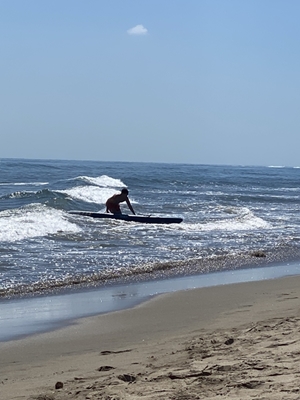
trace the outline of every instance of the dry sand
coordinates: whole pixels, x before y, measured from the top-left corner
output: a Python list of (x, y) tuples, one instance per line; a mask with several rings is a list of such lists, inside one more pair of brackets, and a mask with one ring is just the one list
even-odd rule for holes
[(67, 399), (98, 399), (109, 400), (132, 399), (167, 399), (178, 400), (201, 399), (300, 399), (300, 276), (267, 281), (244, 283), (184, 291), (160, 296), (132, 309), (84, 319), (60, 330), (0, 344), (0, 400), (22, 399), (56, 400)]

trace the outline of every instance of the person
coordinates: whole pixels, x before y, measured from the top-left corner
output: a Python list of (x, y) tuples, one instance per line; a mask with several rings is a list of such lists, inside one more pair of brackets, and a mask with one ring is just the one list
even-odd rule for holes
[(106, 213), (110, 212), (114, 214), (122, 214), (119, 204), (125, 201), (126, 201), (127, 204), (132, 213), (135, 215), (135, 212), (132, 206), (128, 197), (128, 191), (125, 187), (120, 194), (116, 194), (109, 198), (106, 202)]

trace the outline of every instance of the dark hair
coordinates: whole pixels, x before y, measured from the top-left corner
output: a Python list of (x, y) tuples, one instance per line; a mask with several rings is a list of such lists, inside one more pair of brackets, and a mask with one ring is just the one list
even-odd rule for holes
[(128, 195), (129, 192), (128, 192), (127, 188), (123, 188), (125, 189), (122, 189), (121, 193), (124, 194)]

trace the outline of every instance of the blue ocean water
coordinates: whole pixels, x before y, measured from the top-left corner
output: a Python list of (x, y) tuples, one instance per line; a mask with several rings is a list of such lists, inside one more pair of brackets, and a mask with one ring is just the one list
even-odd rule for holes
[[(287, 167), (259, 167), (106, 162), (0, 159), (0, 292), (2, 296), (45, 291), (50, 289), (81, 284), (96, 285), (113, 280), (148, 279), (173, 275), (219, 271), (294, 259), (300, 260), (300, 190), (299, 185), (300, 169)], [(105, 211), (105, 199), (127, 186), (132, 204), (137, 214), (182, 217), (184, 221), (180, 224), (163, 225), (132, 223), (122, 221), (93, 219), (69, 214), (69, 210)], [(125, 203), (122, 207), (123, 213), (130, 213)]]

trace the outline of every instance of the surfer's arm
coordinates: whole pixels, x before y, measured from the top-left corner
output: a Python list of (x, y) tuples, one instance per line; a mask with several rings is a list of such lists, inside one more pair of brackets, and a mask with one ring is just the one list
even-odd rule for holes
[(135, 212), (128, 198), (127, 197), (126, 202), (131, 212), (135, 215)]

